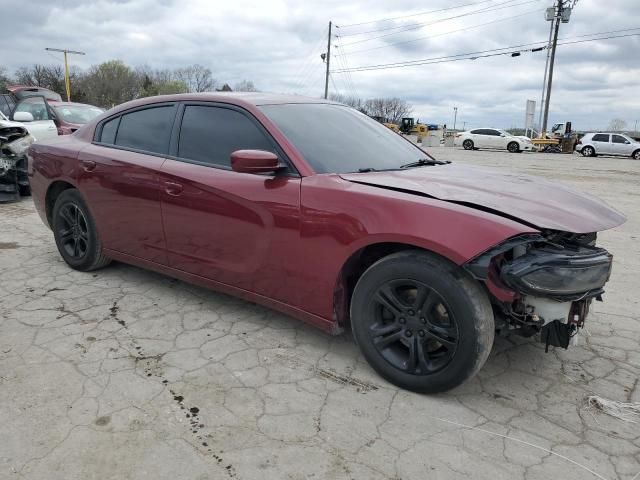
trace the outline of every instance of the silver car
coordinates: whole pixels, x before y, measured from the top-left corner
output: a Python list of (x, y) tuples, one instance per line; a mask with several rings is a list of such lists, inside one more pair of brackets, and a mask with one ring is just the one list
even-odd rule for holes
[(640, 161), (640, 143), (634, 140), (626, 135), (617, 133), (588, 133), (582, 138), (576, 146), (576, 150), (586, 157), (595, 156), (599, 154), (606, 155), (612, 155), (629, 156)]

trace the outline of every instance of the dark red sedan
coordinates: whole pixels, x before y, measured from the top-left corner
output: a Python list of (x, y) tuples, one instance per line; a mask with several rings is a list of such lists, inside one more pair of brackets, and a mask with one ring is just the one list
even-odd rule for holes
[(101, 115), (74, 134), (31, 146), (29, 154), (30, 179), (37, 211), (52, 230), (61, 256), (74, 270), (89, 271), (106, 266), (112, 259), (143, 267), (269, 306), (337, 335), (348, 325), (367, 360), (378, 373), (394, 384), (416, 391), (433, 392), (450, 389), (476, 374), (488, 357), (495, 334), (535, 335), (548, 346), (566, 347), (584, 323), (592, 300), (599, 299), (610, 274), (612, 256), (596, 244), (596, 233), (625, 222), (623, 215), (587, 195), (538, 179), (438, 161), (391, 130), (349, 107), (323, 100), (262, 94), (205, 94), (153, 97), (124, 104)]

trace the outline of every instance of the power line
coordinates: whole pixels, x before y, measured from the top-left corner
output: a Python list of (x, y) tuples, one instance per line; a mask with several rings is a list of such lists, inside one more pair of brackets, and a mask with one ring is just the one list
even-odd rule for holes
[(497, 7), (513, 2), (518, 0), (505, 0), (504, 2), (494, 5), (485, 6), (477, 10), (474, 10), (470, 12), (466, 12), (462, 14), (435, 20), (415, 23), (392, 26), (382, 27), (366, 31), (342, 34), (343, 33), (338, 33), (335, 35), (343, 38), (347, 37), (363, 35), (380, 32), (382, 31), (397, 30), (413, 29), (422, 26), (430, 25), (437, 22), (457, 18), (460, 16), (465, 16), (477, 13), (482, 13), (486, 11), (491, 11)]
[[(349, 66), (346, 54), (345, 55), (344, 50), (342, 54), (334, 54), (337, 60), (342, 66), (342, 68), (346, 70), (347, 75), (346, 75), (349, 86), (355, 99), (359, 97), (357, 89), (354, 82), (350, 71), (349, 70)], [(336, 49), (341, 48), (337, 45), (335, 45)]]
[[(349, 51), (346, 53), (353, 54), (382, 49), (404, 44), (413, 43), (423, 40), (429, 39), (469, 30), (517, 18), (541, 11), (539, 8), (538, 9), (532, 10), (515, 15), (501, 18), (494, 20), (449, 31), (427, 36), (419, 37), (415, 39), (387, 44), (380, 46), (357, 50)], [(345, 51), (343, 47), (342, 51)]]
[(303, 82), (308, 80), (309, 76), (313, 73), (315, 64), (318, 60), (320, 53), (324, 50), (321, 50), (323, 44), (327, 36), (327, 28), (324, 28), (322, 32), (321, 36), (312, 49), (310, 54), (306, 55), (306, 60), (298, 72), (293, 78), (294, 79), (293, 84), (301, 87), (305, 86)]
[(376, 23), (395, 20), (403, 18), (407, 18), (445, 11), (479, 4), (486, 3), (493, 1), (494, 0), (481, 0), (483, 1), (476, 2), (457, 5), (443, 8), (405, 15), (394, 17), (389, 17), (381, 19), (364, 22), (357, 23), (344, 25), (336, 25), (336, 28), (346, 28), (374, 23)]
[[(540, 1), (541, 0), (528, 0), (516, 4), (506, 5), (516, 0), (505, 0), (507, 1), (477, 10), (435, 20), (429, 22), (425, 22), (376, 30), (381, 31), (394, 29), (398, 31), (359, 40), (347, 43), (343, 43), (342, 46), (347, 46), (367, 42), (369, 41), (394, 35), (407, 31), (419, 29), (425, 26), (429, 26), (438, 23), (467, 16), (504, 9), (500, 7), (509, 8), (514, 7)], [(337, 35), (338, 38), (342, 38), (348, 35)], [(368, 33), (372, 33), (376, 31), (366, 32)]]
[[(518, 54), (526, 52), (535, 52), (545, 50), (548, 46), (542, 46), (534, 47), (533, 46), (547, 43), (545, 40), (536, 42), (480, 51), (459, 54), (446, 56), (429, 58), (411, 61), (354, 67), (348, 71), (353, 72), (398, 68), (423, 65), (435, 63), (441, 63), (465, 60), (473, 60), (495, 56), (506, 55), (518, 56)], [(558, 42), (557, 46), (584, 43), (595, 41), (629, 37), (640, 36), (640, 32), (631, 34), (617, 35), (613, 35), (604, 37), (562, 42)], [(574, 37), (565, 38), (565, 40), (602, 34), (595, 33)], [(347, 71), (340, 70), (336, 70), (332, 73), (347, 73)], [(638, 30), (636, 29), (625, 29), (624, 31)], [(531, 47), (533, 48), (520, 48), (522, 47)], [(605, 33), (614, 33), (612, 32), (602, 32)]]

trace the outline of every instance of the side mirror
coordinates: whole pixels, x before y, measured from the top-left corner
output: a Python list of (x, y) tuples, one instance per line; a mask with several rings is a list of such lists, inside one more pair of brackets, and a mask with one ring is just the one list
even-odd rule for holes
[(35, 121), (33, 115), (29, 112), (21, 111), (19, 112), (15, 112), (13, 116), (13, 120), (19, 122), (31, 122)]
[(271, 152), (260, 150), (236, 150), (231, 155), (231, 166), (234, 171), (241, 173), (269, 173), (274, 172), (282, 168), (282, 166), (279, 162), (277, 155)]

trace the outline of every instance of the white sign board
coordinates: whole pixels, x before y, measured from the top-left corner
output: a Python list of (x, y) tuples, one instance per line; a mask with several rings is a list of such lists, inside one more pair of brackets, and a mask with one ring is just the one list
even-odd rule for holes
[(525, 135), (527, 135), (530, 129), (532, 132), (534, 125), (534, 117), (536, 106), (536, 100), (527, 100), (526, 104), (525, 123)]

